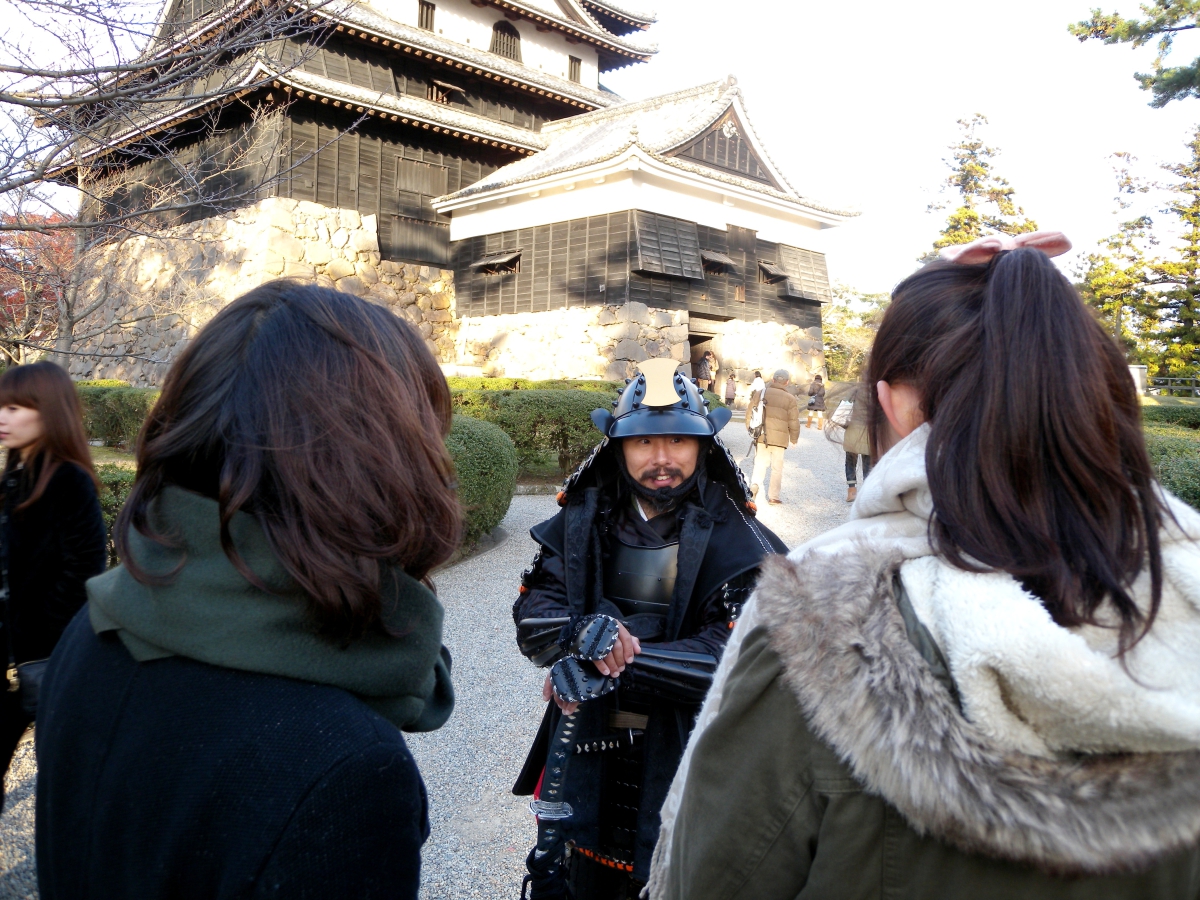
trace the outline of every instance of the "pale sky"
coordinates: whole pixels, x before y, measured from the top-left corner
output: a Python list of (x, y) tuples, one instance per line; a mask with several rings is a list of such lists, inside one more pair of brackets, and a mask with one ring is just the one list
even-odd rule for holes
[[(603, 84), (633, 100), (735, 75), (744, 93), (750, 117), (772, 157), (799, 191), (830, 206), (855, 206), (863, 215), (827, 235), (830, 277), (865, 291), (885, 291), (916, 268), (915, 259), (930, 246), (945, 219), (925, 211), (948, 172), (941, 161), (959, 133), (955, 121), (980, 111), (989, 118), (986, 142), (1002, 150), (996, 168), (1017, 190), (1016, 199), (1041, 227), (1065, 232), (1080, 251), (1117, 229), (1110, 153), (1128, 150), (1152, 176), (1155, 164), (1185, 159), (1185, 142), (1200, 121), (1200, 100), (1183, 100), (1154, 110), (1132, 75), (1149, 69), (1154, 49), (1081, 43), (1067, 32), (1067, 23), (1085, 18), (1098, 0), (1019, 0), (998, 4), (943, 0), (847, 3), (690, 0), (635, 0), (652, 7), (660, 19), (645, 35), (660, 45), (654, 61), (603, 76)], [(1171, 60), (1188, 62), (1200, 52), (1200, 40), (1179, 41)], [(1136, 4), (1109, 2), (1102, 7), (1136, 14)]]

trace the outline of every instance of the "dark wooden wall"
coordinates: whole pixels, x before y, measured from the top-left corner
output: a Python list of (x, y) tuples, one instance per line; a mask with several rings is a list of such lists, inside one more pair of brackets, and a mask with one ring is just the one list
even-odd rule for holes
[[(455, 242), (452, 246), (458, 315), (473, 316), (534, 312), (567, 307), (641, 302), (655, 308), (684, 309), (719, 318), (785, 322), (807, 328), (820, 325), (820, 300), (829, 298), (828, 280), (808, 299), (781, 299), (780, 284), (760, 283), (758, 260), (776, 263), (798, 279), (805, 273), (794, 269), (802, 259), (810, 268), (825, 267), (822, 254), (758, 240), (754, 231), (734, 228), (724, 231), (641, 211), (624, 211), (520, 230), (493, 234)], [(701, 279), (639, 268), (655, 255), (643, 252), (652, 233), (660, 249), (667, 231), (686, 237), (690, 230), (699, 248), (727, 254), (736, 262), (734, 273), (718, 275), (700, 272)], [(486, 276), (471, 266), (482, 258), (521, 248), (520, 272)], [(684, 251), (678, 264), (659, 265), (660, 269), (689, 270)]]
[[(235, 106), (218, 115), (194, 123), (175, 140), (170, 156), (160, 156), (157, 143), (140, 154), (138, 148), (128, 148), (98, 188), (103, 200), (92, 208), (98, 223), (129, 212), (168, 207), (175, 208), (149, 216), (144, 222), (153, 227), (168, 227), (228, 213), (274, 194), (274, 176), (282, 149), (281, 138), (282, 112), (254, 119), (242, 107)], [(111, 229), (100, 228), (105, 236)]]
[(285, 161), (279, 182), (278, 195), (377, 215), (381, 254), (385, 259), (445, 266), (450, 264), (449, 218), (436, 214), (429, 203), (432, 198), (472, 184), (511, 160), (512, 156), (452, 139), (368, 120), (347, 133), (357, 120), (314, 104), (296, 104), (290, 107), (284, 121)]
[(464, 91), (444, 91), (449, 107), (531, 130), (538, 130), (545, 121), (561, 118), (570, 113), (570, 109), (558, 103), (538, 102), (535, 96), (523, 91), (505, 91), (493, 81), (460, 72), (451, 73), (443, 67), (435, 67), (419, 58), (373, 46), (335, 34), (320, 48), (298, 41), (289, 41), (277, 48), (284, 64), (375, 91), (427, 99), (434, 80), (450, 83)]

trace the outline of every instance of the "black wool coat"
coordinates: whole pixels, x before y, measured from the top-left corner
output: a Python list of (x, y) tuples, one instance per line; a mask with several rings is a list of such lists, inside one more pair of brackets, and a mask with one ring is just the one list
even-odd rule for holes
[(138, 664), (113, 632), (95, 635), (85, 608), (69, 626), (55, 654), (41, 691), (38, 726), (37, 861), (42, 900), (133, 898), (140, 900), (232, 900), (236, 898), (417, 898), (421, 846), (428, 835), (427, 797), (419, 772), (399, 730), (348, 692), (335, 687), (212, 666), (176, 656)]
[[(85, 582), (105, 570), (107, 536), (92, 476), (74, 463), (61, 463), (54, 472), (41, 498), (22, 511), (15, 509), (31, 494), (37, 472), (10, 471), (4, 479), (4, 525), (0, 533), (7, 554), (10, 604), (12, 635), (13, 649), (18, 663), (48, 658), (70, 620), (86, 602)], [(0, 651), (7, 660), (8, 647), (0, 638)]]

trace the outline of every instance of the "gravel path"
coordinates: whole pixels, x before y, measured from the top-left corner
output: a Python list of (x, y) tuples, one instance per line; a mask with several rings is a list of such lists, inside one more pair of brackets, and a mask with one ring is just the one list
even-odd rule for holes
[[(520, 576), (536, 549), (526, 533), (531, 526), (555, 513), (556, 506), (551, 495), (516, 496), (502, 526), (509, 537), (493, 549), (442, 572), (435, 580), (447, 610), (445, 642), (453, 654), (457, 704), (451, 722), (435, 733), (407, 737), (428, 785), (432, 833), (424, 852), (422, 897), (426, 900), (469, 898), (508, 900), (518, 895), (525, 854), (535, 838), (535, 826), (524, 801), (509, 793), (540, 719), (542, 674), (520, 656), (514, 643), (511, 610)], [(841, 523), (847, 516), (842, 449), (827, 442), (820, 431), (802, 429), (800, 443), (786, 453), (781, 507), (764, 504), (758, 515), (790, 548)], [(33, 855), (34, 758), (32, 740), (25, 738), (6, 780), (6, 804), (0, 820), (0, 900), (36, 897)], [(723, 436), (738, 460), (748, 451), (748, 440), (740, 421), (732, 422)]]

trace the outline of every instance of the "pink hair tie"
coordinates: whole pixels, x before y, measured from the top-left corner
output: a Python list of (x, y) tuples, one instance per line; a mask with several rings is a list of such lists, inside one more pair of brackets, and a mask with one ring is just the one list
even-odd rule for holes
[(1062, 255), (1071, 249), (1072, 245), (1068, 238), (1060, 232), (1040, 231), (1013, 236), (1005, 235), (990, 235), (962, 245), (948, 247), (941, 249), (940, 258), (956, 263), (968, 265), (989, 263), (998, 253), (1021, 248), (1029, 248), (1038, 249), (1050, 257)]

